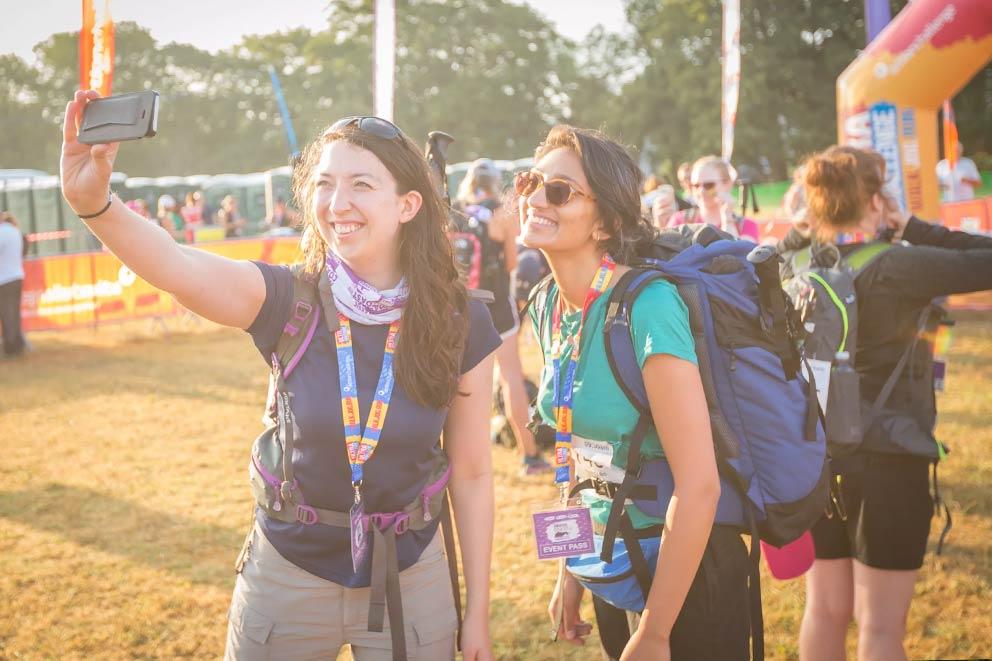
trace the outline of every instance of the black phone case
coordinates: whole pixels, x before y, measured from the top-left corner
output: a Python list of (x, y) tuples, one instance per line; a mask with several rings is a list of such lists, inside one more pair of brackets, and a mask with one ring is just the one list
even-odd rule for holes
[(96, 99), (89, 102), (85, 108), (77, 139), (82, 144), (98, 144), (131, 140), (155, 136), (157, 129), (157, 123), (159, 94), (155, 91), (144, 91)]

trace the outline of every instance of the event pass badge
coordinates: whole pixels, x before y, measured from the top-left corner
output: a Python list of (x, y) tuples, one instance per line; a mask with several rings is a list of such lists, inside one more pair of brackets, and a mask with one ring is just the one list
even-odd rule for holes
[(590, 509), (586, 507), (566, 507), (553, 510), (534, 512), (533, 517), (534, 531), (536, 540), (537, 558), (542, 560), (571, 557), (594, 552), (595, 548)]

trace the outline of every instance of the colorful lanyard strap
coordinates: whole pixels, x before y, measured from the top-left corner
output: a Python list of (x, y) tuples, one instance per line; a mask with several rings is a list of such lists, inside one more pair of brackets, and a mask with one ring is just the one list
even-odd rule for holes
[(356, 505), (361, 500), (360, 489), (363, 478), (363, 466), (372, 456), (377, 446), (386, 418), (394, 384), (393, 363), (399, 331), (399, 320), (390, 324), (386, 340), (382, 366), (375, 394), (364, 430), (360, 426), (357, 379), (350, 320), (339, 312), (339, 329), (335, 332), (342, 414), (346, 447), (350, 465)]
[[(561, 320), (564, 304), (559, 291), (558, 303), (553, 310), (552, 318), (553, 397), (554, 397), (556, 429), (555, 448), (555, 481), (559, 486), (565, 500), (570, 479), (569, 461), (571, 448), (573, 424), (573, 403), (575, 375), (580, 356), (582, 331), (587, 313), (593, 302), (608, 288), (616, 267), (615, 261), (608, 255), (604, 256), (585, 298), (577, 331), (574, 336), (566, 340), (562, 337)], [(562, 364), (564, 359), (565, 382), (561, 383)]]

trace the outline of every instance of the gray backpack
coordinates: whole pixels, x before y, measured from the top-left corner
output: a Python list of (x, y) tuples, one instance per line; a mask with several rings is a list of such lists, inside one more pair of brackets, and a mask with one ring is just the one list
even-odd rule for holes
[[(815, 244), (787, 255), (783, 285), (798, 312), (805, 331), (804, 349), (805, 367), (817, 383), (818, 399), (823, 417), (829, 451), (833, 458), (848, 456), (861, 446), (865, 430), (871, 425), (863, 416), (858, 377), (854, 365), (858, 339), (858, 304), (854, 280), (877, 257), (891, 247), (889, 243), (876, 242), (867, 244), (845, 257), (832, 244)], [(892, 390), (888, 387), (875, 404), (882, 408)], [(893, 386), (902, 372), (901, 368), (888, 379)]]

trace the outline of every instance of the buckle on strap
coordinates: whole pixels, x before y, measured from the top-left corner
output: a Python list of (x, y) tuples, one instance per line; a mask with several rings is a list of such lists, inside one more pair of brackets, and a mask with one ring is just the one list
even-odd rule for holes
[(296, 509), (296, 517), (299, 522), (305, 525), (313, 525), (317, 523), (319, 519), (319, 516), (314, 508), (303, 504), (297, 504)]
[(397, 535), (402, 534), (409, 530), (410, 522), (410, 517), (408, 513), (404, 512), (393, 512), (389, 513), (375, 513), (368, 515), (369, 524), (383, 532), (391, 527)]
[(594, 479), (593, 482), (593, 487), (596, 493), (609, 499), (613, 499), (620, 488), (620, 484)]

